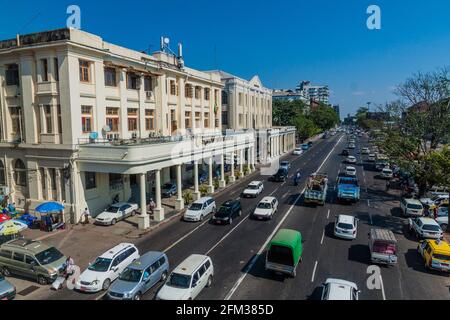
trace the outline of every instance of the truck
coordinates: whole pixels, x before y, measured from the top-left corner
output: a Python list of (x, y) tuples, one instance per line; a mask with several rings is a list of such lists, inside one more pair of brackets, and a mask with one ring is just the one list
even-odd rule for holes
[(327, 174), (323, 173), (315, 173), (310, 176), (308, 180), (307, 187), (305, 193), (304, 202), (308, 204), (324, 205), (325, 204), (328, 188), (328, 178)]
[(371, 229), (369, 236), (369, 246), (371, 261), (372, 263), (379, 264), (388, 265), (388, 266), (396, 264), (398, 259), (397, 256), (397, 241), (392, 231), (385, 229)]
[(343, 201), (358, 202), (360, 199), (360, 189), (357, 177), (340, 176), (339, 175), (337, 184), (339, 185), (337, 186), (338, 192), (338, 197), (337, 197), (339, 201)]

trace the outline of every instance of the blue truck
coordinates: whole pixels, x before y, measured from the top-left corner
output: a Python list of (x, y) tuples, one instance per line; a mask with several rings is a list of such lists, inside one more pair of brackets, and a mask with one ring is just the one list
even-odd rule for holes
[(360, 189), (359, 184), (357, 178), (353, 177), (348, 177), (340, 176), (338, 179), (338, 201), (353, 202), (357, 203), (360, 199)]

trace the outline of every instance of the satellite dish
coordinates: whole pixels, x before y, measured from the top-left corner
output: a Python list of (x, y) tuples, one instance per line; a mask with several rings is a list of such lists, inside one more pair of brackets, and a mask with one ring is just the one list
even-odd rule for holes
[(165, 39), (164, 37), (164, 43), (167, 45), (171, 44), (170, 43), (170, 39), (166, 37)]
[(111, 128), (110, 127), (106, 125), (106, 126), (103, 127), (102, 130), (107, 133), (110, 132), (111, 132)]

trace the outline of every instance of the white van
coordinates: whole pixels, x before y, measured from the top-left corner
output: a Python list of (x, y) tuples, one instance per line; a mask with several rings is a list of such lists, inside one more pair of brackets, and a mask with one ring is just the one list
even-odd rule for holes
[(183, 219), (186, 221), (194, 221), (198, 222), (203, 220), (204, 218), (213, 213), (215, 213), (216, 209), (216, 204), (213, 198), (209, 197), (204, 197), (192, 203), (185, 213)]
[(409, 199), (403, 198), (401, 201), (400, 206), (401, 204), (401, 209), (403, 212), (405, 217), (406, 216), (423, 216), (424, 212), (424, 209), (422, 204), (419, 200), (415, 199)]
[(211, 286), (214, 274), (214, 270), (211, 258), (203, 255), (191, 255), (178, 266), (174, 270), (162, 288), (161, 288), (156, 297), (157, 300), (194, 300), (205, 287), (209, 287)]

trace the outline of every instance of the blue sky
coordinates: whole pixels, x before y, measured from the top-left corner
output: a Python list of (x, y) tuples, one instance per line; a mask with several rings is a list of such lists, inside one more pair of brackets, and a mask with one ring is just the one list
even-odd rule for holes
[[(160, 35), (170, 36), (174, 49), (178, 42), (182, 42), (187, 65), (201, 70), (222, 69), (248, 79), (257, 73), (266, 86), (273, 88), (293, 88), (302, 80), (310, 80), (316, 83), (329, 85), (332, 91), (331, 103), (341, 104), (343, 116), (368, 102), (383, 103), (394, 98), (392, 88), (417, 71), (430, 71), (445, 65), (450, 65), (450, 0), (370, 0), (280, 0), (276, 1), (230, 0), (223, 1), (207, 0), (154, 0), (127, 2), (107, 1), (56, 1), (42, 0), (35, 2), (20, 0), (0, 0), (0, 39), (12, 38), (17, 33), (26, 33), (64, 27), (67, 19), (66, 9), (69, 4), (78, 4), (82, 11), (82, 29), (102, 36), (104, 40), (138, 50), (158, 49)], [(366, 8), (372, 4), (380, 5), (382, 15), (382, 29), (371, 31), (366, 28)]]

